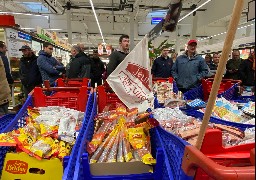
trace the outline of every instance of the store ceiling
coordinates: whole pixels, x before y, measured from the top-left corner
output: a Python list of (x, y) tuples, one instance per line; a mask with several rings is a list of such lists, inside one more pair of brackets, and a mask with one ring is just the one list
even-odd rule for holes
[[(17, 12), (29, 12), (49, 15), (50, 18), (20, 15), (15, 15), (16, 23), (23, 28), (35, 28), (38, 26), (48, 29), (57, 29), (57, 31), (62, 38), (67, 38), (67, 18), (66, 14), (68, 6), (66, 2), (70, 2), (72, 15), (72, 43), (84, 43), (88, 46), (97, 47), (97, 44), (102, 42), (97, 25), (90, 6), (89, 0), (72, 0), (70, 1), (64, 0), (4, 0), (0, 2), (0, 11)], [(128, 5), (123, 7), (119, 2), (124, 1), (128, 4), (132, 4), (134, 8), (135, 26), (135, 44), (156, 25), (151, 25), (151, 17), (165, 17), (167, 7), (171, 0), (92, 0), (94, 4), (106, 43), (112, 44), (115, 48), (118, 44), (118, 39), (121, 34), (130, 34), (131, 20), (131, 9)], [(226, 31), (232, 12), (235, 0), (213, 0), (197, 11), (198, 21), (197, 37), (200, 41), (199, 46), (206, 48), (211, 45), (223, 42), (225, 35), (213, 37), (210, 39), (201, 40), (203, 38), (224, 32)], [(169, 43), (177, 44), (177, 38), (179, 38), (178, 42), (181, 49), (184, 49), (185, 43), (188, 41), (192, 27), (193, 17), (189, 16), (178, 24), (179, 31), (171, 33), (164, 32), (159, 38), (154, 40), (153, 44), (157, 46), (164, 40), (168, 39)], [(192, 11), (191, 6), (194, 4), (198, 6), (207, 0), (183, 0), (183, 8), (181, 13), (181, 17)], [(255, 36), (255, 25), (238, 30), (236, 38), (241, 39), (247, 36)], [(248, 25), (255, 22), (247, 22), (246, 12), (249, 0), (245, 0), (244, 11), (240, 22), (240, 26)], [(250, 28), (250, 34), (248, 28)]]

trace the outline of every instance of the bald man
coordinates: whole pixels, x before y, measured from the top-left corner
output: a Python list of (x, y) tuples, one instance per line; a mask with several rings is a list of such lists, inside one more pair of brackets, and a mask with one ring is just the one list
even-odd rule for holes
[(85, 48), (84, 44), (83, 44), (80, 43), (76, 45), (79, 46), (82, 52), (86, 51), (85, 50)]

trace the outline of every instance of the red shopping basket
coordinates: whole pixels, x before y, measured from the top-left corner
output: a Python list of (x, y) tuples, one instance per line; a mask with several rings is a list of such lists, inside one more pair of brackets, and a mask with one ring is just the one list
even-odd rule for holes
[(56, 80), (57, 86), (58, 87), (75, 87), (88, 86), (89, 79), (85, 78), (69, 79), (65, 79), (59, 78)]
[(108, 88), (104, 87), (107, 85), (103, 86), (99, 86), (97, 87), (98, 103), (98, 111), (99, 113), (103, 112), (103, 109), (108, 105), (110, 105), (112, 109), (114, 109), (116, 105), (116, 103), (120, 103), (123, 104), (122, 102), (114, 92), (108, 91)]
[[(209, 97), (213, 83), (214, 79), (213, 78), (209, 78), (207, 79), (203, 79), (202, 81), (203, 93), (204, 101), (207, 101)], [(218, 94), (220, 94), (232, 87), (235, 83), (241, 84), (241, 81), (240, 80), (224, 79), (223, 79), (220, 85), (220, 87), (218, 91)]]
[[(56, 106), (66, 106), (64, 107), (75, 109), (84, 112), (87, 102), (89, 94), (88, 93), (88, 89), (92, 91), (94, 89), (83, 86), (81, 87), (65, 87), (45, 88), (35, 87), (34, 92), (32, 95), (34, 98), (34, 103), (35, 107)], [(44, 91), (54, 91), (55, 93), (51, 96), (47, 96), (42, 92)]]
[(222, 145), (222, 132), (217, 129), (208, 129), (205, 136), (201, 150), (201, 152), (196, 149), (196, 148), (191, 146), (187, 146), (185, 150), (182, 166), (184, 171), (188, 175), (194, 172), (195, 176), (194, 180), (199, 180), (220, 179), (255, 179), (255, 162), (251, 160), (255, 158), (255, 154), (251, 152), (255, 150), (255, 143), (241, 145), (230, 147), (224, 148)]
[(173, 78), (171, 77), (167, 78), (153, 78), (152, 80), (153, 84), (155, 82), (166, 82), (173, 83)]

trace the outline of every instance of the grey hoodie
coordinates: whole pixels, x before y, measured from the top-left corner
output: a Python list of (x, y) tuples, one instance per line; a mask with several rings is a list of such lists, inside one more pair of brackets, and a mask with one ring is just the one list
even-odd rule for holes
[(200, 84), (200, 80), (205, 77), (206, 77), (209, 72), (209, 69), (203, 57), (200, 56), (196, 54), (190, 59), (189, 58), (187, 54), (187, 52), (184, 53), (184, 54), (178, 57), (177, 58), (172, 68), (172, 75), (175, 80), (176, 80), (178, 87), (178, 88), (189, 89), (196, 87)]

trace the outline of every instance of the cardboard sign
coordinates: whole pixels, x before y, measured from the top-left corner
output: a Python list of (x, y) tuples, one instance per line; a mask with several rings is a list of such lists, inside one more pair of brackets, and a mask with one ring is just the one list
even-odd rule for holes
[(63, 171), (62, 162), (58, 159), (45, 160), (47, 159), (39, 160), (35, 159), (37, 158), (31, 157), (27, 154), (23, 152), (21, 153), (7, 153), (6, 155), (1, 178), (3, 180), (17, 179), (28, 180), (34, 179), (35, 180), (48, 180), (52, 179), (56, 180), (60, 180), (62, 179)]
[(148, 54), (148, 38), (145, 36), (143, 40), (138, 43), (136, 47), (132, 50), (113, 72), (111, 73), (107, 79), (107, 81), (110, 86), (122, 102), (129, 108), (138, 108), (140, 113), (153, 106), (153, 101), (154, 97), (151, 89), (152, 87), (152, 79), (150, 67), (150, 62)]

